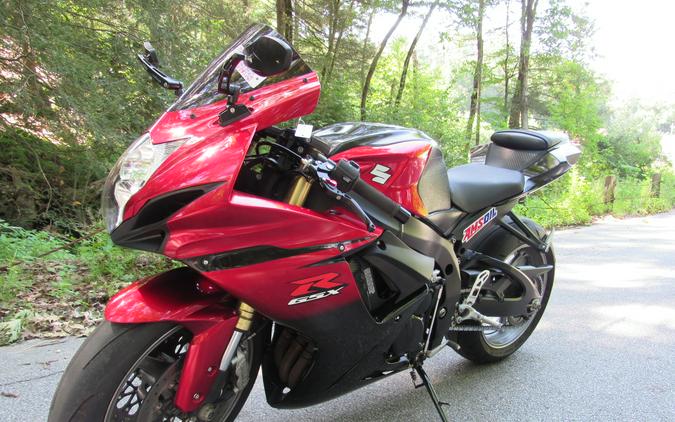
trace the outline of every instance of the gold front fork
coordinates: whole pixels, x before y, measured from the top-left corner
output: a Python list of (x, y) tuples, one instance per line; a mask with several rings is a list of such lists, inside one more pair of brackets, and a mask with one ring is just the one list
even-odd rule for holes
[(255, 310), (251, 306), (244, 302), (240, 302), (238, 309), (239, 317), (238, 321), (236, 325), (235, 329), (239, 331), (245, 332), (249, 331), (252, 324), (253, 318), (255, 314)]
[(299, 206), (303, 206), (311, 188), (312, 182), (308, 181), (304, 176), (298, 175), (294, 180), (289, 191), (283, 201), (289, 204)]

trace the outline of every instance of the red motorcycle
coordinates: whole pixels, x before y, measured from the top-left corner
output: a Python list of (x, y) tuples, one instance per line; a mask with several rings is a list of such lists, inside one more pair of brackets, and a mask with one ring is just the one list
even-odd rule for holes
[(278, 408), (296, 408), (325, 401), (401, 371), (419, 375), (441, 417), (447, 418), (423, 368), (424, 362), (448, 346), (473, 362), (496, 362), (510, 355), (526, 341), (542, 316), (552, 290), (555, 264), (550, 232), (510, 211), (519, 200), (567, 172), (581, 154), (563, 135), (513, 129), (492, 134), (492, 143), (476, 152), (471, 163), (447, 170), (438, 144), (418, 130), (372, 123), (339, 123), (314, 131), (307, 124), (284, 129), (273, 126), (312, 113), (320, 97), (319, 77), (275, 30), (258, 24), (244, 32), (183, 93), (182, 84), (163, 73), (151, 44), (139, 58), (154, 79), (180, 97), (119, 159), (106, 181), (102, 203), (107, 227), (116, 245), (159, 253), (186, 265), (136, 282), (116, 294), (106, 306), (105, 320), (80, 348), (63, 375), (50, 410), (49, 421), (233, 421), (249, 395), (261, 366), (268, 404)]

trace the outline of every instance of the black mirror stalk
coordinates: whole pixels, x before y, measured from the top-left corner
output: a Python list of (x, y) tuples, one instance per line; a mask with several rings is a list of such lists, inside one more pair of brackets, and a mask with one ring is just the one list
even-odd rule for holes
[(181, 95), (183, 91), (183, 83), (167, 75), (159, 69), (159, 61), (155, 48), (148, 42), (144, 42), (145, 53), (136, 55), (139, 60), (150, 75), (159, 85), (166, 89), (174, 90), (177, 96)]
[(227, 61), (224, 65), (220, 73), (218, 83), (218, 91), (228, 96), (228, 105), (234, 105), (238, 99), (241, 88), (238, 84), (231, 83), (231, 77), (236, 67), (245, 59), (244, 55), (235, 52)]

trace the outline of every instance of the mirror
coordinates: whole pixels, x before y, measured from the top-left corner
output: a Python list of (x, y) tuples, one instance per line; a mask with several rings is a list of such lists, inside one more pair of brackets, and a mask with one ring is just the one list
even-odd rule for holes
[(155, 49), (149, 41), (145, 41), (143, 44), (145, 52), (145, 57), (148, 61), (151, 64), (156, 67), (159, 67), (159, 62), (157, 54)]
[(245, 48), (245, 61), (248, 67), (260, 76), (269, 77), (283, 72), (289, 69), (291, 65), (293, 52), (290, 46), (283, 40), (269, 35), (265, 35), (257, 39)]
[(171, 77), (166, 74), (159, 69), (159, 62), (156, 50), (151, 44), (152, 43), (146, 41), (143, 45), (145, 52), (144, 54), (138, 54), (137, 57), (148, 73), (158, 84), (167, 89), (175, 91), (176, 95), (182, 95), (183, 86), (182, 82)]

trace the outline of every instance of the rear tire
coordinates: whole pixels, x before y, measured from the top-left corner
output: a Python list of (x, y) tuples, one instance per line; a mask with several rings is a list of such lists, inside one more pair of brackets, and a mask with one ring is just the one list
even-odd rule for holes
[[(158, 404), (158, 383), (179, 375), (183, 357), (191, 336), (188, 331), (177, 325), (169, 323), (135, 324), (116, 324), (105, 321), (84, 342), (69, 364), (59, 384), (51, 404), (48, 422), (84, 422), (113, 420), (143, 422), (155, 421), (156, 416), (147, 419), (144, 415), (149, 414), (143, 405), (152, 395)], [(238, 393), (232, 406), (228, 405), (227, 416), (213, 420), (217, 422), (234, 420), (246, 400), (255, 381), (262, 357), (264, 335), (257, 335), (247, 342), (251, 359), (247, 382), (244, 388)], [(123, 417), (119, 417), (119, 395), (126, 385), (131, 385), (129, 377), (135, 366), (146, 361), (150, 355), (155, 370), (159, 361), (159, 370), (148, 379), (155, 383), (134, 383), (137, 390), (148, 390), (142, 394), (134, 393), (124, 404), (126, 411)], [(170, 355), (165, 361), (152, 357), (155, 350), (161, 350), (162, 356), (174, 354), (173, 359)], [(149, 391), (155, 387), (156, 396)]]
[[(496, 335), (485, 332), (471, 331), (458, 331), (457, 342), (460, 347), (457, 353), (473, 362), (480, 364), (497, 362), (504, 359), (512, 354), (522, 346), (535, 329), (544, 313), (553, 287), (555, 268), (555, 260), (552, 247), (547, 253), (543, 253), (527, 245), (500, 227), (496, 227), (489, 235), (482, 238), (475, 249), (490, 256), (506, 261), (513, 260), (514, 252), (527, 256), (529, 260), (526, 264), (537, 265), (553, 265), (554, 269), (542, 276), (538, 283), (543, 290), (540, 308), (528, 323), (527, 327), (515, 338), (501, 342), (493, 340), (489, 337)], [(545, 233), (544, 229), (528, 218), (522, 218), (523, 222), (535, 233), (541, 238)], [(509, 225), (515, 225), (511, 221)]]

